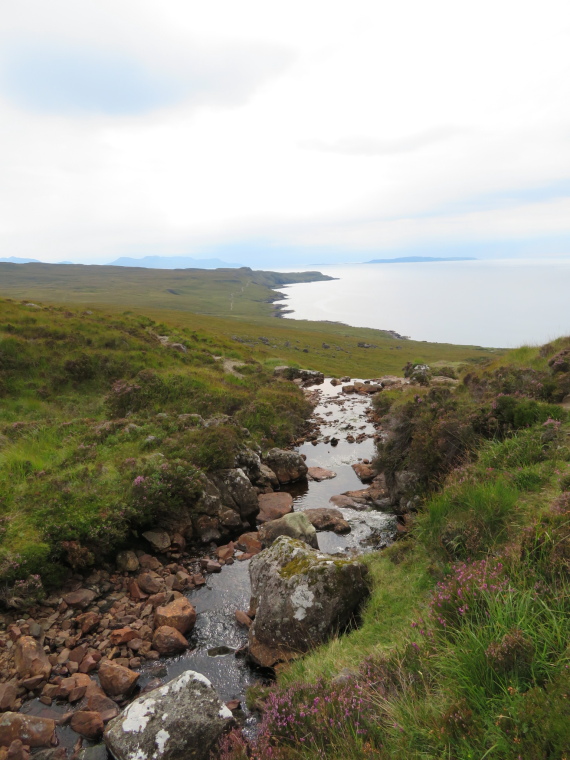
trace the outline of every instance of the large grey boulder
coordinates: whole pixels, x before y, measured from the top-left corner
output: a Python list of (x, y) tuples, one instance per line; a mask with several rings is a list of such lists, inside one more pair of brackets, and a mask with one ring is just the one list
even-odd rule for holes
[(266, 522), (258, 528), (259, 538), (263, 546), (267, 547), (271, 545), (281, 536), (287, 536), (304, 542), (314, 548), (318, 548), (317, 532), (307, 517), (304, 512), (292, 512), (280, 518)]
[(252, 559), (249, 567), (252, 591), (250, 607), (255, 611), (255, 621), (249, 632), (249, 655), (254, 662), (264, 667), (272, 667), (279, 662), (287, 661), (325, 641), (348, 624), (369, 592), (366, 567), (358, 561), (325, 554), (310, 548), (303, 542), (282, 536), (266, 549)]
[(266, 453), (264, 457), (264, 462), (275, 474), (280, 484), (284, 484), (306, 478), (308, 468), (301, 456), (297, 452), (273, 448)]
[(232, 713), (221, 701), (207, 678), (193, 671), (187, 671), (164, 686), (146, 693), (135, 700), (116, 718), (109, 723), (104, 734), (104, 742), (116, 760), (209, 760), (211, 752), (222, 734), (233, 722)]

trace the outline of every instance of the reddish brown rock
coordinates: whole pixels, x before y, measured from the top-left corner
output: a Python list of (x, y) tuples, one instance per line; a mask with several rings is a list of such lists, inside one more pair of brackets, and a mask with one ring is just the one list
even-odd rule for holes
[(0, 712), (9, 711), (13, 711), (17, 697), (17, 690), (15, 682), (5, 682), (0, 684)]
[(86, 686), (75, 686), (71, 691), (68, 697), (68, 701), (72, 704), (78, 701), (84, 697), (86, 692)]
[(337, 474), (333, 471), (320, 467), (308, 467), (308, 478), (314, 481), (319, 482), (330, 479), (335, 478)]
[(206, 581), (205, 577), (200, 573), (192, 575), (192, 580), (195, 587), (199, 587), (205, 585)]
[(101, 656), (98, 652), (93, 654), (88, 654), (82, 661), (79, 667), (79, 673), (86, 674), (91, 672), (96, 669), (97, 665), (101, 658)]
[(241, 535), (237, 541), (238, 548), (247, 553), (252, 555), (258, 553), (263, 549), (257, 532), (250, 532)]
[(33, 691), (44, 685), (46, 680), (43, 675), (39, 675), (28, 678), (22, 680), (21, 685), (29, 691)]
[(167, 626), (174, 628), (184, 635), (193, 629), (196, 621), (196, 613), (195, 609), (192, 605), (184, 596), (165, 606), (158, 607), (155, 612), (154, 619), (154, 623), (156, 628)]
[(333, 531), (338, 534), (348, 533), (351, 529), (349, 523), (344, 519), (342, 514), (339, 510), (330, 508), (316, 508), (304, 510), (305, 515), (311, 524), (315, 527), (317, 531)]
[(70, 724), (72, 729), (82, 736), (90, 740), (96, 740), (102, 735), (104, 728), (104, 724), (100, 714), (98, 712), (81, 710), (74, 713), (71, 719)]
[(101, 686), (107, 695), (111, 697), (116, 697), (127, 696), (134, 688), (139, 678), (139, 674), (123, 666), (114, 664), (110, 661), (103, 661), (100, 666), (98, 673)]
[(219, 559), (224, 560), (224, 561), (232, 557), (234, 553), (234, 548), (233, 544), (230, 545), (222, 546), (217, 549), (216, 553)]
[(55, 724), (54, 720), (12, 712), (5, 712), (0, 717), (0, 745), (9, 747), (12, 742), (19, 739), (28, 746), (33, 748), (38, 747), (50, 747), (55, 741)]
[(206, 565), (204, 569), (209, 573), (217, 573), (221, 572), (222, 567), (220, 563), (214, 560), (209, 560)]
[(30, 636), (23, 636), (18, 639), (15, 647), (14, 658), (15, 665), (18, 675), (22, 678), (31, 677), (41, 675), (47, 680), (52, 670), (52, 666), (46, 654), (38, 641)]
[(158, 593), (164, 590), (164, 582), (160, 577), (147, 572), (148, 573), (143, 573), (138, 576), (136, 581), (139, 588), (146, 594), (153, 595)]
[(262, 523), (279, 518), (293, 511), (293, 498), (289, 493), (285, 492), (272, 492), (274, 493), (260, 494), (258, 498), (260, 511), (256, 518), (258, 523)]
[(143, 595), (136, 581), (135, 580), (131, 580), (128, 587), (128, 591), (131, 598), (135, 601), (140, 601)]
[(188, 643), (184, 636), (176, 629), (170, 626), (160, 626), (154, 633), (152, 642), (153, 648), (161, 654), (175, 654), (184, 651), (188, 648)]
[(76, 621), (83, 635), (86, 635), (94, 630), (98, 626), (101, 619), (101, 615), (95, 612), (91, 611), (77, 616)]
[(343, 494), (344, 495), (333, 495), (328, 501), (338, 507), (350, 508), (354, 508), (357, 503), (352, 498), (348, 496)]
[(82, 645), (77, 647), (76, 647), (70, 651), (68, 658), (69, 662), (74, 662), (78, 664), (81, 662), (87, 653), (87, 645)]
[(357, 463), (352, 465), (352, 467), (356, 474), (362, 482), (369, 482), (373, 480), (376, 474), (370, 465), (362, 463)]
[(116, 629), (111, 632), (109, 639), (111, 643), (116, 646), (119, 645), (124, 644), (138, 637), (138, 632), (129, 627), (123, 627), (125, 628)]
[(85, 608), (97, 597), (96, 593), (92, 590), (83, 588), (67, 594), (63, 598), (64, 602), (70, 607)]
[(7, 750), (6, 755), (6, 760), (29, 760), (30, 756), (29, 747), (23, 744), (23, 742), (19, 739), (17, 739), (12, 742)]
[(86, 705), (88, 710), (96, 712), (100, 714), (104, 722), (110, 720), (119, 714), (119, 709), (117, 705), (113, 700), (101, 693), (95, 692), (89, 696)]

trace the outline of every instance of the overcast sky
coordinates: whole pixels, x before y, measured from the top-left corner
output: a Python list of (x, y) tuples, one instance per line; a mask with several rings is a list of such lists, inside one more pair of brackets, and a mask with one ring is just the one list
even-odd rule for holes
[(566, 0), (352, 0), (348, 3), (313, 0), (201, 0), (2, 0), (0, 4), (0, 255), (101, 264), (122, 255), (139, 257), (147, 254), (209, 256), (256, 266), (314, 264), (413, 254), (490, 257), (570, 254), (570, 3)]

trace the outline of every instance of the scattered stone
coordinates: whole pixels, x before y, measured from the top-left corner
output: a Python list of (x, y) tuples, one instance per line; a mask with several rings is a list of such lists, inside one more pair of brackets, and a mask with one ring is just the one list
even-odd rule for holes
[(85, 608), (94, 601), (97, 595), (96, 592), (90, 589), (83, 588), (67, 594), (63, 596), (63, 600), (69, 607)]
[(339, 510), (330, 508), (315, 508), (305, 510), (302, 512), (317, 531), (332, 531), (338, 534), (343, 534), (351, 531), (350, 524), (344, 519), (342, 514)]
[(14, 655), (14, 661), (17, 672), (20, 678), (39, 676), (46, 680), (49, 678), (52, 668), (47, 656), (39, 642), (31, 636), (22, 636), (16, 643)]
[(196, 621), (196, 611), (192, 604), (184, 597), (177, 599), (165, 606), (158, 607), (155, 612), (154, 619), (154, 623), (156, 628), (167, 626), (174, 628), (182, 634), (186, 634), (192, 630)]
[(241, 550), (252, 555), (258, 553), (263, 549), (257, 532), (250, 532), (241, 535), (237, 540), (237, 547)]
[(376, 474), (370, 465), (362, 463), (357, 463), (352, 465), (352, 468), (356, 474), (362, 482), (369, 482), (373, 480)]
[(11, 711), (15, 710), (15, 705), (17, 698), (17, 690), (15, 682), (5, 682), (0, 684), (0, 712)]
[(335, 472), (321, 467), (309, 467), (307, 475), (309, 479), (318, 482), (334, 478), (338, 475)]
[(153, 648), (161, 654), (176, 654), (185, 651), (188, 647), (188, 643), (184, 636), (176, 629), (170, 626), (165, 625), (158, 627), (153, 636), (152, 642)]
[(142, 534), (145, 539), (149, 542), (155, 551), (161, 553), (169, 549), (171, 542), (169, 534), (165, 531), (161, 529), (156, 529), (147, 531)]
[(245, 627), (250, 628), (253, 622), (251, 618), (244, 612), (238, 609), (235, 614), (236, 621), (241, 625)]
[(137, 572), (140, 566), (139, 560), (134, 552), (129, 550), (118, 552), (116, 559), (117, 568), (122, 572)]
[(90, 611), (77, 616), (76, 621), (83, 635), (86, 635), (92, 632), (99, 624), (103, 616), (93, 611)]
[(164, 581), (158, 575), (147, 572), (139, 575), (136, 580), (138, 586), (145, 594), (154, 595), (164, 590)]
[(280, 483), (283, 484), (296, 481), (306, 477), (308, 468), (300, 454), (296, 452), (273, 448), (267, 452), (263, 460), (275, 474)]
[(98, 712), (81, 710), (74, 713), (71, 718), (70, 725), (72, 729), (82, 736), (92, 741), (97, 739), (103, 734), (104, 726), (103, 720)]
[(138, 637), (138, 632), (129, 627), (124, 627), (112, 631), (109, 638), (110, 642), (115, 646), (127, 643)]
[(208, 679), (198, 673), (187, 671), (164, 686), (146, 693), (135, 700), (115, 719), (108, 726), (104, 735), (105, 743), (116, 760), (152, 759), (157, 760), (208, 760), (220, 737), (233, 722), (231, 711), (221, 702)]
[(122, 697), (127, 696), (132, 692), (139, 678), (139, 674), (125, 667), (115, 664), (110, 661), (101, 662), (98, 673), (101, 686), (107, 695), (111, 697)]

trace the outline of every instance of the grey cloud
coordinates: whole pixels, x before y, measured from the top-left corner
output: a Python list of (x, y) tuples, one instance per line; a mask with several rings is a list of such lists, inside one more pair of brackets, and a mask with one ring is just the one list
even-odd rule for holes
[(345, 137), (332, 143), (319, 140), (306, 140), (300, 143), (300, 147), (311, 150), (349, 155), (375, 156), (399, 154), (418, 150), (436, 143), (442, 142), (466, 132), (465, 128), (450, 126), (442, 126), (426, 130), (406, 137), (389, 140), (382, 140), (370, 137), (361, 136)]

